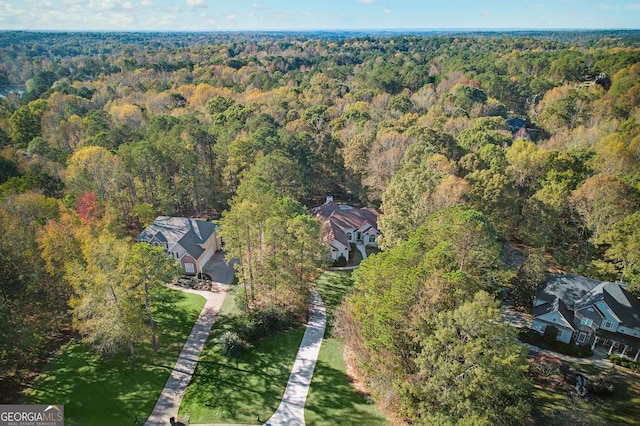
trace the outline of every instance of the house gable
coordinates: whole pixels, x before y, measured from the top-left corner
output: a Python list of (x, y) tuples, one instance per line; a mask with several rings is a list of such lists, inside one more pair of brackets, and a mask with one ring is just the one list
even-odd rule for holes
[(560, 299), (556, 299), (553, 303), (549, 303), (535, 307), (532, 314), (532, 318), (545, 322), (552, 325), (566, 328), (571, 330), (575, 330), (573, 323), (573, 314)]
[(180, 217), (159, 216), (155, 221), (144, 230), (135, 240), (139, 242), (144, 242), (163, 247), (176, 259), (184, 265), (183, 259), (188, 256), (192, 259), (196, 269), (200, 270), (203, 265), (212, 255), (214, 251), (218, 250), (217, 225), (203, 220)]
[[(532, 315), (532, 328), (542, 332), (549, 324), (565, 328), (571, 327), (577, 344), (588, 344), (593, 341), (594, 346), (598, 341), (613, 342), (609, 349), (611, 353), (615, 345), (623, 344), (626, 350), (627, 346), (635, 347), (640, 355), (640, 301), (628, 292), (622, 283), (603, 282), (573, 275), (553, 275), (538, 293)], [(556, 339), (568, 342), (567, 335), (563, 332)]]
[(380, 233), (377, 229), (377, 219), (380, 213), (377, 210), (368, 208), (355, 208), (351, 206), (338, 204), (334, 203), (332, 197), (327, 197), (327, 201), (320, 206), (310, 210), (311, 215), (322, 222), (321, 229), (321, 240), (324, 244), (328, 245), (334, 254), (337, 251), (341, 253), (346, 253), (345, 258), (351, 249), (350, 244), (360, 241), (365, 244), (377, 245), (375, 240)]

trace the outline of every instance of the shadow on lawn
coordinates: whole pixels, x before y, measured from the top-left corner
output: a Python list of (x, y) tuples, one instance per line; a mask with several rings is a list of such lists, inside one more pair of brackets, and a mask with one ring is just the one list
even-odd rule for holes
[[(221, 355), (216, 336), (220, 335), (225, 329), (217, 324), (218, 329), (210, 337), (206, 350), (201, 357), (180, 409), (181, 415), (188, 415), (191, 422), (207, 422), (254, 423), (257, 415), (264, 419), (268, 418), (277, 409), (283, 394), (305, 328), (298, 328), (282, 334), (265, 338), (253, 347), (234, 358), (227, 358)], [(226, 325), (234, 322), (233, 318), (219, 318)]]
[(388, 424), (385, 418), (373, 407), (375, 403), (365, 395), (354, 390), (350, 377), (343, 372), (332, 367), (327, 362), (317, 361), (313, 379), (314, 384), (311, 389), (311, 393), (305, 407), (305, 416), (308, 425), (335, 425), (337, 421), (341, 424), (382, 425)]
[(67, 425), (109, 425), (115, 423), (125, 425), (142, 424), (153, 408), (198, 314), (195, 310), (179, 309), (175, 306), (186, 298), (182, 293), (165, 295), (154, 316), (159, 332), (160, 347), (157, 355), (153, 356), (150, 336), (142, 336), (134, 346), (136, 358), (133, 363), (126, 353), (109, 356), (100, 357), (95, 354), (88, 345), (75, 341), (63, 348), (58, 356), (36, 385), (28, 403), (65, 404), (65, 420)]

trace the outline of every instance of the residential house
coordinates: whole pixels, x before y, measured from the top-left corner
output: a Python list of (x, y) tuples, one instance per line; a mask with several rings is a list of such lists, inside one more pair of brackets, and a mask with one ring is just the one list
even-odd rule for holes
[(322, 223), (321, 230), (321, 239), (330, 248), (332, 260), (336, 260), (341, 256), (348, 260), (352, 242), (363, 254), (363, 258), (366, 258), (365, 247), (369, 245), (377, 248), (377, 238), (380, 233), (377, 228), (377, 220), (380, 214), (377, 210), (370, 208), (355, 208), (348, 205), (335, 203), (332, 196), (328, 196), (325, 203), (311, 210), (311, 215), (315, 217)]
[(531, 139), (531, 134), (530, 136), (529, 130), (526, 126), (528, 120), (518, 117), (514, 117), (506, 120), (507, 125), (509, 126), (509, 130), (512, 134), (514, 139), (520, 139), (522, 138)]
[(551, 276), (542, 289), (538, 292), (534, 305), (532, 319), (532, 328), (541, 332), (551, 325), (555, 326), (558, 330), (557, 340), (567, 343), (572, 341), (580, 345), (591, 345), (592, 349), (599, 343), (607, 348), (609, 352), (618, 351), (624, 356), (636, 353), (633, 358), (637, 361), (640, 354), (640, 300), (627, 291), (625, 283), (615, 282), (604, 282), (570, 274), (557, 274)]
[(216, 251), (222, 248), (221, 239), (218, 234), (217, 225), (204, 220), (179, 217), (160, 216), (139, 235), (134, 239), (138, 242), (146, 242), (154, 246), (162, 247), (177, 260), (183, 268), (186, 274), (202, 273), (203, 267)]

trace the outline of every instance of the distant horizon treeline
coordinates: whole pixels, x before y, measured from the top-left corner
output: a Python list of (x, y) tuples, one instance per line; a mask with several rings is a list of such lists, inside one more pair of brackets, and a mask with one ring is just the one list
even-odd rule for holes
[[(285, 204), (293, 223), (306, 223), (301, 210), (333, 194), (338, 200), (381, 208), (382, 247), (389, 251), (407, 244), (426, 244), (425, 262), (441, 262), (429, 270), (450, 273), (455, 264), (445, 247), (430, 247), (431, 241), (421, 242), (415, 234), (433, 216), (461, 220), (456, 209), (467, 208), (502, 246), (502, 280), (522, 306), (530, 303), (540, 273), (549, 266), (605, 280), (625, 280), (636, 293), (640, 280), (640, 34), (634, 31), (536, 31), (374, 35), (355, 33), (96, 33), (0, 32), (0, 84), (26, 83), (25, 94), (9, 93), (0, 100), (0, 270), (3, 276), (0, 298), (0, 312), (11, 320), (0, 325), (2, 375), (6, 377), (33, 366), (24, 359), (44, 353), (48, 336), (71, 318), (68, 304), (75, 294), (53, 253), (70, 253), (87, 263), (65, 235), (88, 243), (90, 232), (102, 232), (119, 241), (134, 235), (156, 215), (219, 216), (233, 208), (261, 213), (236, 224), (251, 227), (251, 242), (264, 243), (278, 210), (260, 203), (271, 198)], [(247, 282), (269, 289), (269, 281), (246, 272)], [(256, 270), (273, 272), (273, 265), (256, 256)], [(487, 305), (468, 294), (466, 309)], [(447, 310), (431, 312), (442, 317), (439, 325), (452, 321)], [(86, 227), (86, 220), (99, 220), (100, 226)], [(252, 244), (234, 246), (248, 254)], [(488, 291), (496, 286), (476, 286)]]

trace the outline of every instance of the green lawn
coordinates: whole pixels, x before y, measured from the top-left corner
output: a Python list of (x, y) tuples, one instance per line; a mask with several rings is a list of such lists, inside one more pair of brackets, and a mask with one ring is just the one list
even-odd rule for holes
[(305, 328), (301, 327), (279, 335), (269, 337), (259, 342), (252, 348), (231, 359), (221, 356), (218, 338), (227, 330), (233, 329), (239, 312), (235, 300), (240, 287), (234, 286), (226, 298), (181, 405), (178, 417), (191, 423), (256, 423), (258, 414), (263, 421), (268, 419), (277, 409), (285, 389)]
[(617, 377), (612, 380), (616, 386), (616, 392), (609, 398), (605, 400), (600, 412), (600, 417), (607, 420), (608, 424), (627, 425), (637, 423), (640, 418), (640, 375), (629, 371), (624, 371), (625, 369), (620, 367), (616, 367), (616, 372), (612, 375), (621, 377)]
[(126, 354), (101, 359), (94, 354), (88, 346), (78, 341), (73, 341), (63, 347), (47, 370), (28, 393), (27, 404), (65, 404), (65, 425), (131, 425), (138, 421), (142, 424), (151, 412), (181, 350), (205, 302), (203, 297), (162, 288), (158, 294), (158, 309), (155, 315), (160, 342), (160, 350), (155, 357), (152, 352), (150, 339), (139, 342), (134, 346), (138, 354), (134, 364)]
[[(239, 288), (234, 287), (226, 299), (180, 408), (179, 417), (191, 423), (235, 423), (256, 424), (257, 415), (265, 422), (277, 409), (285, 389), (304, 331), (303, 326), (281, 335), (266, 338), (236, 358), (228, 359), (221, 355), (217, 341), (224, 331), (233, 329), (239, 312), (234, 299)], [(341, 424), (387, 425), (386, 419), (375, 404), (368, 403), (365, 396), (355, 391), (345, 371), (341, 344), (336, 338), (326, 338), (323, 343), (307, 403), (305, 414), (308, 425), (321, 424), (333, 425)], [(352, 281), (349, 274), (327, 272), (317, 282), (329, 313), (329, 331), (333, 311), (351, 287)]]
[[(568, 395), (572, 387), (566, 384), (560, 376), (554, 375), (535, 381), (533, 420), (535, 425), (558, 424), (592, 424), (623, 425), (636, 424), (640, 416), (640, 376), (617, 366), (612, 380), (616, 387), (614, 394), (606, 397), (591, 396), (587, 399), (572, 398)], [(599, 370), (574, 364), (575, 369), (590, 374), (597, 374)]]
[(354, 389), (350, 377), (346, 374), (342, 342), (331, 336), (331, 328), (333, 324), (333, 312), (354, 284), (349, 272), (326, 272), (317, 280), (316, 285), (327, 307), (327, 328), (313, 377), (311, 386), (305, 407), (305, 420), (308, 425), (333, 425), (337, 424), (380, 425), (385, 425), (389, 424), (384, 415), (375, 403), (365, 396)]

